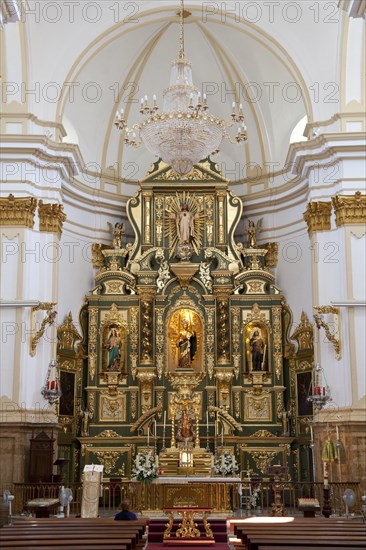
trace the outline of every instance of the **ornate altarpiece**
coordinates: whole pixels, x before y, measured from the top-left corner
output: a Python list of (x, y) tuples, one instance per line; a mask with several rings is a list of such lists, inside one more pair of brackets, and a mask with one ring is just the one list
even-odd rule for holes
[[(299, 447), (307, 448), (309, 438), (297, 420), (296, 373), (301, 366), (288, 339), (292, 316), (271, 270), (277, 263), (277, 244), (273, 243), (257, 246), (254, 232), (246, 244), (235, 242), (234, 233), (242, 215), (243, 204), (228, 188), (228, 182), (210, 159), (195, 167), (186, 180), (180, 181), (169, 167), (160, 162), (154, 164), (135, 197), (128, 201), (127, 214), (135, 235), (134, 243), (124, 244), (122, 226), (116, 224), (112, 246), (94, 244), (93, 263), (97, 269), (94, 289), (87, 297), (81, 312), (80, 321), (84, 336), (76, 351), (74, 339), (68, 346), (61, 342), (65, 338), (59, 330), (59, 360), (61, 371), (75, 373), (74, 415), (59, 414), (64, 428), (59, 438), (59, 447), (75, 457), (76, 469), (92, 462), (103, 464), (106, 478), (114, 477), (129, 478), (135, 453), (145, 451), (148, 445), (159, 454), (166, 473), (180, 475), (179, 464), (174, 467), (174, 451), (183, 445), (196, 450), (196, 463), (189, 465), (201, 475), (210, 475), (204, 456), (206, 446), (212, 454), (221, 452), (223, 445), (234, 453), (241, 472), (249, 470), (254, 475), (264, 477), (268, 466), (279, 463), (289, 468), (290, 478), (298, 479), (300, 470), (309, 472), (307, 451), (301, 455)], [(183, 432), (184, 418), (189, 418), (190, 431)], [(307, 365), (312, 365), (312, 357), (307, 353)]]

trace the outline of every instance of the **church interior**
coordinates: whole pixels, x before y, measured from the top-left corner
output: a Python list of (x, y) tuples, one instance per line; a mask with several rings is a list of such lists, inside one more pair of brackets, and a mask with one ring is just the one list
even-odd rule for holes
[[(0, 487), (6, 519), (65, 517), (96, 518), (100, 515), (111, 518), (126, 500), (138, 515), (156, 522), (164, 516), (164, 545), (220, 544), (212, 530), (228, 518), (276, 520), (303, 517), (324, 518), (335, 524), (328, 547), (337, 548), (339, 527), (355, 545), (364, 540), (359, 523), (366, 514), (366, 394), (365, 341), (366, 327), (365, 30), (366, 0), (340, 0), (329, 2), (206, 2), (201, 0), (40, 2), (33, 0), (1, 0), (2, 140), (0, 211), (1, 254)], [(239, 548), (263, 548), (245, 539), (255, 523), (244, 532), (240, 522), (234, 525)], [(112, 540), (114, 525), (106, 519)], [(148, 546), (154, 543), (152, 522)], [(282, 528), (270, 522), (269, 530)]]

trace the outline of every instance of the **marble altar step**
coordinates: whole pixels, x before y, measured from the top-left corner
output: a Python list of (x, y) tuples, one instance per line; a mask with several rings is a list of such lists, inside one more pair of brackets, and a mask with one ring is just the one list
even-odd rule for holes
[[(148, 539), (148, 543), (163, 543), (163, 534), (166, 528), (167, 521), (157, 520), (150, 520), (149, 526)], [(214, 521), (209, 521), (214, 537), (216, 543), (227, 543), (227, 527), (226, 520), (212, 520)], [(199, 519), (195, 522), (197, 523), (197, 527), (200, 531), (203, 539), (205, 535), (205, 532), (202, 520)], [(173, 537), (181, 521), (177, 519), (173, 522), (172, 537)]]

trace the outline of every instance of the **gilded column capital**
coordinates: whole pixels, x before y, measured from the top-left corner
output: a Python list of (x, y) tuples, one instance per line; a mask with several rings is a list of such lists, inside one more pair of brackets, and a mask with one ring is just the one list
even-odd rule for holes
[(332, 202), (336, 217), (336, 223), (337, 227), (352, 224), (366, 224), (366, 195), (362, 195), (360, 191), (358, 191), (353, 195), (338, 195), (332, 198)]
[(309, 234), (316, 231), (325, 231), (331, 229), (331, 225), (330, 220), (332, 207), (331, 202), (318, 201), (316, 202), (309, 202), (306, 211), (303, 215), (304, 219), (307, 224)]
[(67, 217), (63, 210), (63, 205), (59, 204), (44, 203), (40, 199), (38, 208), (39, 224), (39, 228), (41, 232), (57, 233), (60, 238), (61, 236), (63, 223)]
[(12, 226), (33, 228), (35, 212), (37, 205), (37, 199), (30, 197), (24, 197), (16, 198), (10, 193), (9, 196), (0, 198), (0, 226)]

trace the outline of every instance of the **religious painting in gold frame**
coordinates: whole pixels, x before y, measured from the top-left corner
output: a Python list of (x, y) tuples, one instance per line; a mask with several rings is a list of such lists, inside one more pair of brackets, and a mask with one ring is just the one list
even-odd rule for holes
[(191, 369), (196, 372), (201, 372), (203, 368), (203, 325), (201, 317), (197, 312), (190, 308), (183, 308), (172, 313), (167, 322), (167, 331), (168, 343), (167, 347), (168, 363), (168, 372)]
[(270, 352), (268, 327), (262, 323), (256, 322), (251, 322), (246, 325), (244, 335), (245, 359), (245, 371), (248, 372), (268, 372), (270, 369)]

